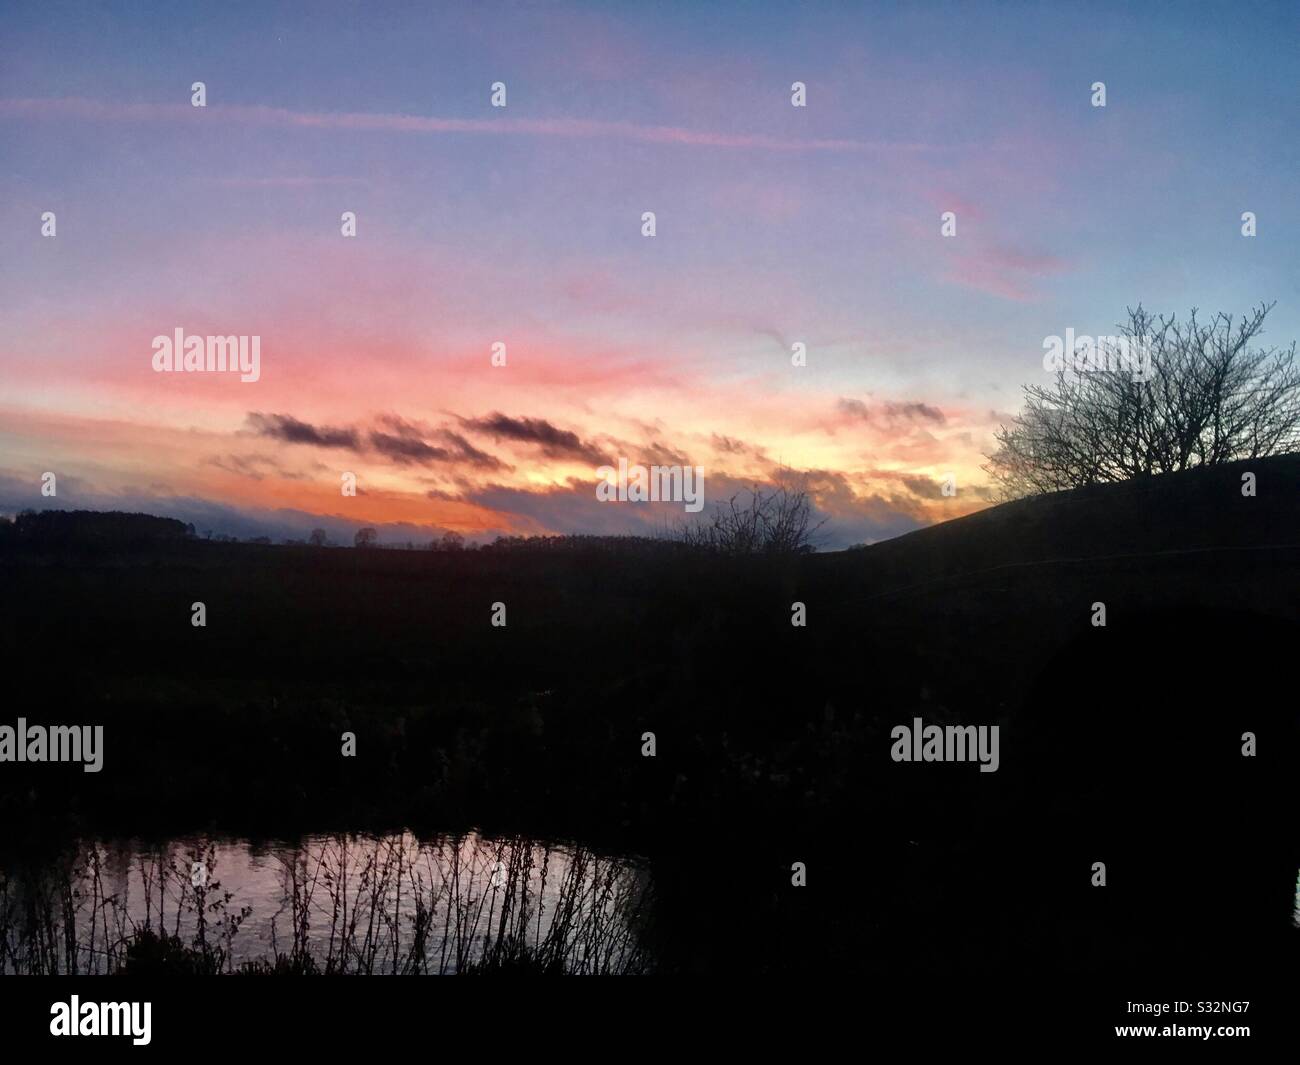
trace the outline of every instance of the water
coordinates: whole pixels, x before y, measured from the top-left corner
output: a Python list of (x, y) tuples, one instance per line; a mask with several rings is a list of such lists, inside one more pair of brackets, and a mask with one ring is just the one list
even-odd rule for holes
[(111, 972), (140, 969), (162, 949), (147, 933), (174, 936), (203, 971), (235, 971), (246, 963), (360, 973), (453, 973), (473, 966), (571, 972), (644, 972), (654, 967), (642, 941), (652, 908), (652, 882), (644, 862), (605, 856), (578, 845), (519, 839), (489, 839), (476, 833), (423, 839), (404, 832), (381, 835), (312, 835), (289, 843), (198, 837), (155, 843), (136, 841), (85, 841), (52, 860), (0, 869), (0, 972)]

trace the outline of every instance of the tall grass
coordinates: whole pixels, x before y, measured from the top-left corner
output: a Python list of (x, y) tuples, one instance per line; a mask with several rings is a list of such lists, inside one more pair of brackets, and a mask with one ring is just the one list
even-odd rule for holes
[[(279, 908), (269, 916), (269, 949), (256, 953), (237, 937), (254, 908), (236, 904), (235, 895), (218, 880), (220, 848), (210, 840), (191, 847), (125, 851), (94, 843), (79, 845), (53, 861), (0, 871), (0, 973), (372, 974), (643, 973), (654, 967), (644, 942), (650, 919), (653, 892), (645, 871), (579, 847), (556, 847), (518, 839), (486, 840), (475, 835), (420, 841), (406, 833), (383, 836), (336, 835), (275, 851), (280, 892)], [(195, 862), (204, 862), (209, 877), (196, 884), (189, 875)]]

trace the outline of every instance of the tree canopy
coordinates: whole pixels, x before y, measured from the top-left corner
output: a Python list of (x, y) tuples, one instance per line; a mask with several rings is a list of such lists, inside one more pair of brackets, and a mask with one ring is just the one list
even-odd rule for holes
[(1010, 498), (1296, 451), (1300, 444), (1300, 372), (1294, 364), (1295, 342), (1285, 348), (1257, 346), (1265, 319), (1273, 305), (1261, 305), (1240, 319), (1222, 312), (1204, 320), (1194, 308), (1185, 320), (1131, 308), (1117, 338), (1108, 338), (1124, 350), (1067, 359), (1050, 384), (1024, 386), (1024, 410), (995, 435), (997, 445), (984, 468)]

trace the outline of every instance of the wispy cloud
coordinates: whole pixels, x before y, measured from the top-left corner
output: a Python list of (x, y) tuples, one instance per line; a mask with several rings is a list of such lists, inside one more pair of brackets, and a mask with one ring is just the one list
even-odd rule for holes
[(884, 401), (869, 405), (860, 400), (849, 398), (841, 398), (836, 402), (839, 412), (852, 418), (887, 427), (901, 423), (926, 422), (941, 426), (947, 422), (942, 410), (935, 406), (919, 401)]
[(293, 176), (252, 177), (203, 177), (198, 180), (202, 182), (228, 188), (298, 188), (366, 185), (370, 183), (368, 179), (361, 177), (337, 176), (317, 176), (297, 175)]
[[(944, 146), (910, 142), (868, 141), (838, 138), (791, 138), (749, 133), (728, 133), (666, 125), (648, 125), (629, 122), (571, 118), (517, 119), (512, 118), (468, 119), (389, 113), (338, 112), (304, 112), (259, 105), (213, 105), (202, 110), (201, 118), (267, 127), (420, 134), (467, 134), (514, 135), (579, 139), (612, 138), (647, 143), (785, 152), (924, 152), (944, 150)], [(121, 103), (69, 97), (65, 98), (21, 98), (0, 100), (0, 117), (81, 119), (99, 122), (161, 122), (194, 121), (198, 110), (186, 104)]]

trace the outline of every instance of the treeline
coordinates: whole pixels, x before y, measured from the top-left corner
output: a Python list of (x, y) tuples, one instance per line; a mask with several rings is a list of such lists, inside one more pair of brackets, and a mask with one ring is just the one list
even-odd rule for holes
[[(194, 526), (174, 519), (140, 513), (48, 510), (39, 512), (27, 510), (10, 519), (0, 514), (0, 544), (67, 547), (81, 545), (99, 545), (109, 547), (135, 547), (177, 544), (194, 541), (228, 544), (270, 545), (274, 542), (267, 535), (241, 539), (227, 534), (197, 533)], [(485, 544), (466, 543), (462, 535), (450, 531), (439, 538), (420, 543), (412, 542), (379, 545), (375, 537), (358, 534), (353, 546), (389, 550), (413, 550), (443, 552), (525, 552), (648, 551), (672, 546), (665, 540), (633, 535), (560, 535), (500, 536)], [(316, 529), (309, 540), (284, 539), (284, 546), (333, 546), (323, 531)]]
[[(633, 535), (555, 534), (520, 536), (499, 535), (493, 540), (482, 544), (467, 542), (461, 534), (449, 531), (440, 538), (425, 542), (379, 543), (376, 529), (363, 527), (356, 535), (353, 546), (357, 548), (455, 553), (460, 552), (544, 552), (548, 553), (601, 551), (638, 552), (661, 549), (669, 545), (664, 539)], [(334, 546), (325, 536), (322, 530), (316, 530), (308, 542), (312, 546)]]
[[(354, 549), (460, 552), (573, 554), (597, 552), (636, 555), (690, 552), (699, 555), (742, 557), (796, 556), (813, 552), (825, 519), (819, 519), (806, 488), (784, 483), (768, 490), (757, 486), (714, 506), (709, 513), (671, 527), (665, 525), (657, 535), (554, 534), (498, 537), (486, 544), (467, 543), (463, 535), (451, 530), (430, 541), (381, 544), (375, 526), (358, 528), (352, 543)], [(241, 543), (237, 536), (205, 530), (201, 533), (179, 520), (136, 513), (77, 511), (26, 511), (10, 522), (0, 516), (0, 545), (10, 542), (36, 547), (87, 547), (96, 549), (172, 545), (195, 541), (222, 544)], [(324, 528), (314, 528), (307, 539), (283, 539), (283, 546), (320, 548), (338, 546)], [(251, 545), (272, 545), (270, 536), (261, 535), (241, 541)]]
[(54, 545), (93, 544), (118, 547), (142, 546), (180, 543), (194, 538), (194, 528), (178, 520), (139, 513), (79, 511), (27, 511), (18, 514), (15, 519), (0, 518), (0, 542), (15, 544)]
[(483, 545), (480, 550), (491, 552), (541, 552), (554, 553), (597, 550), (607, 552), (645, 552), (675, 549), (678, 545), (668, 540), (632, 535), (572, 535), (499, 536), (491, 543)]

